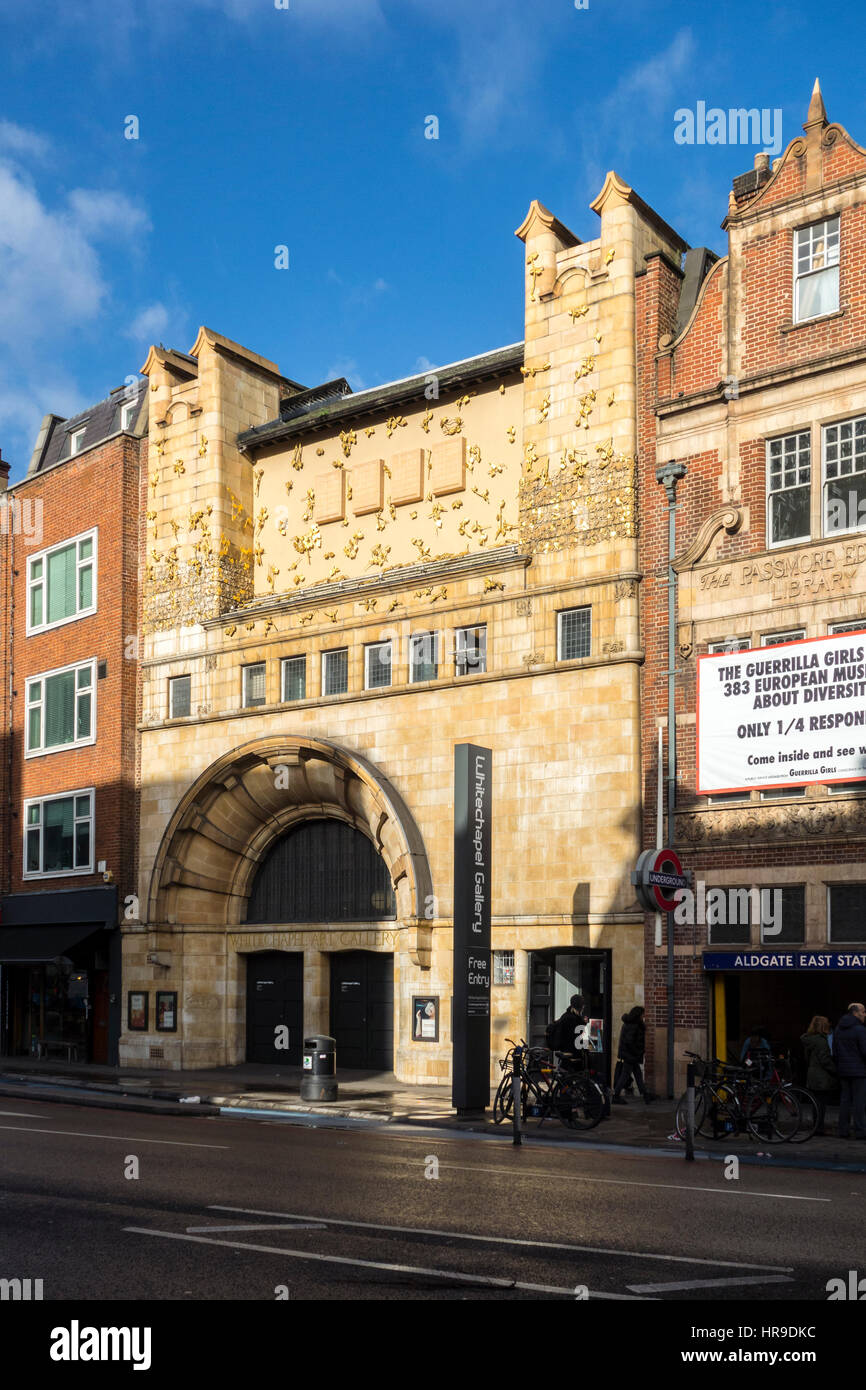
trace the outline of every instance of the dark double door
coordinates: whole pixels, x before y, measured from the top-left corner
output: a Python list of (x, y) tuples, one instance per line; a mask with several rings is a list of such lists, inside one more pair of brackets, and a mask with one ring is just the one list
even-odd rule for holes
[(331, 953), (331, 1032), (336, 1039), (337, 1069), (393, 1070), (393, 1018), (394, 1000), (393, 955), (384, 953), (358, 951)]
[[(251, 1062), (301, 1065), (303, 1034), (303, 952), (265, 952), (247, 956), (247, 1060)], [(278, 1028), (288, 1028), (288, 1048), (277, 1047)]]

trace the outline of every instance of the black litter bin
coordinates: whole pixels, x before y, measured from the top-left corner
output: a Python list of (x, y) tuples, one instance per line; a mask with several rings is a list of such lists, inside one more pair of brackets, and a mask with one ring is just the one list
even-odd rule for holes
[(304, 1046), (302, 1063), (303, 1071), (300, 1093), (302, 1099), (317, 1101), (336, 1101), (338, 1097), (338, 1090), (336, 1078), (336, 1040), (332, 1037), (321, 1035), (315, 1035), (304, 1039)]

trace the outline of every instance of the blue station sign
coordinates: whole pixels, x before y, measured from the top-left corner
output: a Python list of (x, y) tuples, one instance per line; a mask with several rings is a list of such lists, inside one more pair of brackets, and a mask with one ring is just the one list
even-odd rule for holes
[(766, 951), (719, 952), (706, 952), (703, 957), (703, 970), (708, 971), (747, 971), (792, 970), (822, 971), (833, 970), (866, 970), (866, 952), (811, 951), (805, 950), (783, 951)]

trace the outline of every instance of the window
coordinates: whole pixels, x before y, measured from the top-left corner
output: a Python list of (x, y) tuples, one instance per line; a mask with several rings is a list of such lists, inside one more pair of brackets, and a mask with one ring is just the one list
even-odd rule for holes
[(767, 483), (767, 542), (770, 547), (810, 538), (811, 472), (811, 439), (808, 430), (776, 439), (767, 440), (766, 449)]
[(805, 629), (798, 629), (772, 634), (764, 635), (761, 640), (762, 647), (774, 647), (785, 643), (803, 640), (805, 637)]
[(830, 624), (828, 630), (830, 635), (854, 632), (866, 632), (866, 619), (858, 619), (854, 620)]
[[(710, 654), (719, 653), (733, 653), (750, 649), (750, 638), (731, 637), (723, 640), (709, 643), (708, 650)], [(719, 793), (708, 796), (708, 805), (718, 805), (750, 799), (750, 794), (748, 790), (726, 793)]]
[(866, 415), (823, 428), (825, 534), (851, 532), (866, 527)]
[(591, 610), (588, 606), (558, 612), (557, 647), (557, 660), (569, 660), (590, 656), (591, 634)]
[(282, 663), (282, 700), (287, 702), (304, 699), (306, 695), (306, 657), (302, 655), (284, 659)]
[(761, 941), (766, 945), (799, 943), (805, 941), (805, 886), (798, 885), (790, 887), (761, 887), (760, 893)]
[(392, 647), (390, 640), (381, 643), (371, 644), (365, 647), (365, 689), (373, 689), (391, 686)]
[(781, 787), (773, 788), (761, 791), (760, 798), (762, 801), (769, 800), (777, 800), (794, 799), (805, 796), (805, 786), (794, 786), (792, 787)]
[(134, 425), (138, 410), (138, 401), (133, 401), (123, 405), (121, 409), (121, 431), (128, 431), (132, 429)]
[(346, 693), (348, 689), (348, 649), (345, 648), (322, 653), (322, 695), (330, 695)]
[(94, 660), (80, 665), (60, 669), (26, 681), (27, 734), (26, 739), (26, 754), (47, 752), (56, 749), (92, 743), (95, 739), (94, 676)]
[(85, 791), (24, 801), (24, 877), (92, 872), (93, 806), (93, 789)]
[(260, 706), (266, 704), (265, 663), (256, 663), (243, 667), (243, 707)]
[(458, 677), (486, 672), (486, 626), (461, 628), (455, 631), (455, 670)]
[(96, 530), (30, 557), (28, 561), (28, 633), (48, 628), (96, 612)]
[(794, 241), (794, 322), (801, 322), (837, 311), (839, 307), (839, 251), (840, 241), (839, 216), (796, 230)]
[(831, 943), (866, 943), (866, 884), (862, 883), (828, 884), (828, 938)]
[(169, 719), (188, 717), (191, 712), (191, 675), (183, 675), (169, 679)]
[(708, 940), (710, 944), (749, 944), (751, 939), (751, 900), (749, 887), (708, 887), (706, 899), (706, 918), (708, 929)]
[(513, 950), (493, 951), (493, 984), (514, 986), (515, 982), (515, 959)]
[(434, 680), (438, 677), (438, 634), (430, 632), (412, 634), (410, 641), (410, 679), (412, 683)]
[(70, 433), (69, 438), (70, 447), (69, 449), (70, 457), (75, 455), (82, 451), (84, 446), (85, 428), (83, 427)]

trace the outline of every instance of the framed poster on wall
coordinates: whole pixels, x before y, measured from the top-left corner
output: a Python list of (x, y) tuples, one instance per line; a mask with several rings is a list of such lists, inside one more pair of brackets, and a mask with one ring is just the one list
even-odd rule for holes
[(133, 1031), (147, 1031), (148, 1027), (149, 997), (146, 991), (128, 991), (128, 1030)]
[(156, 991), (156, 1030), (161, 1031), (177, 1031), (177, 991)]
[(412, 1012), (413, 1018), (412, 1035), (413, 1041), (439, 1041), (439, 996), (413, 996), (412, 1003)]

